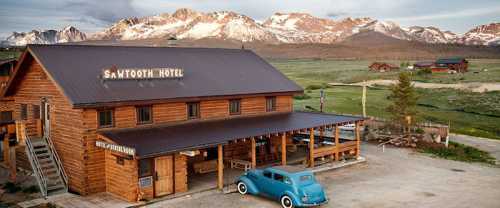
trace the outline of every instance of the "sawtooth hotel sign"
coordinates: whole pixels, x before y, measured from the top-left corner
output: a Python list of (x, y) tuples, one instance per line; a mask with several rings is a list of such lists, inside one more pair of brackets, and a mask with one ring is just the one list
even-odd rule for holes
[(161, 79), (182, 78), (184, 75), (184, 70), (181, 68), (121, 68), (111, 67), (111, 68), (103, 70), (102, 78), (105, 80), (130, 80), (151, 79)]

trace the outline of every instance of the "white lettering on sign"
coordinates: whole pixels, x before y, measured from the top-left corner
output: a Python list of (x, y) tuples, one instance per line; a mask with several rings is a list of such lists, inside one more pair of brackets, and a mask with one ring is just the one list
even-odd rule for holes
[(103, 70), (102, 78), (108, 80), (125, 80), (130, 79), (134, 80), (143, 79), (161, 79), (178, 78), (182, 78), (184, 75), (184, 70), (181, 68), (150, 68), (146, 69), (136, 68), (121, 68), (111, 67)]
[(110, 150), (117, 152), (123, 153), (128, 155), (135, 156), (135, 149), (133, 148), (123, 146), (114, 144), (107, 143), (102, 141), (96, 141), (96, 147), (98, 147)]

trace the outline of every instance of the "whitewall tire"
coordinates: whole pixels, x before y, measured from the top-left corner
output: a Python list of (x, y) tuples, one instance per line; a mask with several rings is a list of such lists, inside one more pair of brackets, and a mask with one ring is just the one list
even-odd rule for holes
[(243, 195), (247, 194), (248, 190), (247, 185), (243, 182), (238, 182), (237, 187), (238, 192)]
[(293, 202), (291, 198), (289, 196), (285, 195), (286, 196), (282, 196), (280, 201), (283, 208), (292, 208), (294, 207)]

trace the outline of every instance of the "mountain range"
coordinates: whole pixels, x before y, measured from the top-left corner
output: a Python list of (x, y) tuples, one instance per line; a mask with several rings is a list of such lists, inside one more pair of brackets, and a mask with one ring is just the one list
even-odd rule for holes
[(153, 16), (134, 17), (122, 19), (101, 31), (91, 34), (86, 34), (71, 26), (65, 28), (59, 31), (53, 30), (22, 32), (15, 32), (0, 43), (4, 45), (20, 46), (32, 43), (41, 44), (49, 44), (95, 40), (140, 40), (160, 38), (174, 38), (184, 40), (196, 40), (208, 38), (222, 40), (230, 40), (244, 42), (257, 42), (269, 44), (303, 44), (307, 43), (330, 44), (346, 41), (352, 36), (356, 34), (373, 31), (396, 39), (429, 43), (500, 46), (500, 23), (494, 23), (478, 26), (461, 35), (434, 27), (413, 26), (406, 28), (390, 21), (382, 21), (370, 18), (346, 18), (338, 20), (315, 17), (306, 13), (276, 13), (263, 21), (257, 21), (247, 16), (229, 11), (225, 11), (205, 13), (183, 8), (171, 14), (165, 13)]

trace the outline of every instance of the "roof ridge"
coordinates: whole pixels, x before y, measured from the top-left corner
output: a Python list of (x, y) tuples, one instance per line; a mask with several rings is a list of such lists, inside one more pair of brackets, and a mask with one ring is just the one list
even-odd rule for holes
[(252, 51), (248, 49), (234, 48), (228, 48), (206, 47), (180, 47), (174, 46), (176, 47), (166, 46), (159, 46), (137, 45), (104, 45), (84, 44), (29, 44), (25, 47), (87, 47), (91, 48), (95, 47), (96, 48), (100, 47), (117, 48), (156, 48), (163, 49), (167, 48), (186, 49), (209, 49), (220, 50), (241, 51), (252, 52)]

